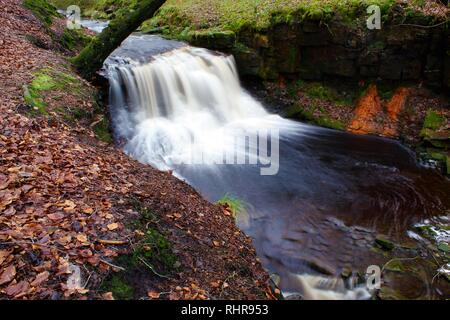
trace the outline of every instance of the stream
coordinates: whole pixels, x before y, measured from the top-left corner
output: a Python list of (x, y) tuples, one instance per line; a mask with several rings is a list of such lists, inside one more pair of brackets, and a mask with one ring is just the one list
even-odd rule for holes
[(420, 165), (411, 151), (396, 141), (372, 136), (362, 136), (317, 127), (285, 119), (269, 112), (271, 106), (264, 106), (241, 87), (233, 57), (149, 35), (133, 34), (105, 61), (105, 70), (110, 82), (110, 110), (115, 139), (131, 157), (162, 170), (173, 170), (173, 174), (190, 184), (207, 199), (214, 203), (226, 194), (244, 201), (246, 211), (237, 215), (238, 226), (247, 234), (252, 237), (260, 259), (286, 297), (313, 299), (369, 299), (372, 294), (360, 277), (370, 265), (382, 266), (387, 258), (377, 250), (373, 250), (375, 240), (381, 233), (400, 243), (413, 240), (410, 231), (413, 225), (438, 217), (446, 216), (450, 207), (450, 181), (439, 174)]

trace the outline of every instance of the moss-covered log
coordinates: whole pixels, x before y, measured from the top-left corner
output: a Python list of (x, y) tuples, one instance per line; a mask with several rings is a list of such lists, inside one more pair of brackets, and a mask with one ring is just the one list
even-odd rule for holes
[(146, 20), (152, 17), (157, 10), (164, 4), (165, 0), (143, 0), (137, 2), (132, 8), (120, 10), (117, 14), (116, 18), (110, 22), (109, 26), (85, 48), (82, 51), (78, 56), (73, 59), (74, 64), (77, 68), (82, 76), (90, 80), (102, 66), (106, 58), (134, 31)]

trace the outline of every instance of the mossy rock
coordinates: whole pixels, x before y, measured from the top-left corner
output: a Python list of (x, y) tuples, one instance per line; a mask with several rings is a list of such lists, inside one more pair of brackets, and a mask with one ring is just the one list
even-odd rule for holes
[(236, 34), (232, 31), (196, 31), (192, 32), (189, 32), (187, 36), (189, 42), (196, 46), (209, 48), (214, 49), (230, 49), (234, 47), (236, 40)]
[(427, 129), (436, 130), (440, 128), (445, 122), (445, 118), (437, 113), (436, 111), (430, 110), (429, 110), (425, 118), (423, 127)]
[(395, 259), (390, 261), (385, 265), (385, 269), (390, 271), (394, 271), (401, 272), (405, 271), (405, 267), (403, 263), (399, 260), (395, 260)]
[(448, 243), (442, 242), (443, 243), (438, 243), (440, 244), (436, 247), (440, 250), (446, 253), (449, 253), (450, 251), (450, 247)]
[(375, 244), (379, 246), (380, 248), (384, 250), (389, 251), (393, 250), (395, 248), (395, 244), (389, 240), (383, 235), (378, 235), (375, 240)]

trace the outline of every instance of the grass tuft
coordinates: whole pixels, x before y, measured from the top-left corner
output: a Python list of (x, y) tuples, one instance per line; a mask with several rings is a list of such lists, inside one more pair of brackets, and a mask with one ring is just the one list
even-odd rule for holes
[(228, 194), (227, 194), (217, 201), (217, 204), (228, 207), (232, 213), (235, 218), (239, 213), (245, 211), (246, 207), (245, 203), (241, 200), (235, 197)]

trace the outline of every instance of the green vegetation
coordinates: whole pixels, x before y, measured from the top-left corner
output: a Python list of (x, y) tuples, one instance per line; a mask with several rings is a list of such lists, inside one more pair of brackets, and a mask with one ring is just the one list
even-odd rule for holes
[[(143, 24), (142, 28), (143, 32), (159, 32), (168, 36), (184, 40), (191, 40), (196, 32), (209, 32), (213, 34), (228, 31), (236, 33), (245, 29), (263, 30), (277, 23), (291, 23), (308, 19), (326, 21), (339, 17), (341, 20), (353, 23), (360, 21), (359, 17), (366, 17), (366, 7), (374, 4), (380, 6), (383, 16), (386, 20), (390, 15), (391, 10), (398, 1), (394, 0), (238, 0), (168, 0), (158, 11), (154, 17)], [(136, 5), (137, 0), (51, 0), (56, 7), (64, 8), (72, 4), (79, 5), (82, 9), (82, 14), (87, 17), (110, 19), (116, 17), (118, 11), (131, 8)], [(423, 15), (419, 9), (425, 5), (418, 0), (407, 3), (406, 8), (407, 15)]]
[(382, 235), (378, 235), (375, 240), (375, 243), (382, 249), (388, 251), (392, 250), (395, 248), (395, 244)]
[(436, 130), (440, 128), (444, 123), (445, 125), (445, 118), (436, 112), (432, 110), (429, 110), (425, 118), (423, 128), (425, 129)]
[(81, 49), (88, 45), (92, 38), (84, 33), (83, 30), (79, 30), (75, 29), (73, 30), (66, 28), (65, 27), (63, 34), (59, 40), (59, 42), (63, 48), (64, 48), (70, 51), (73, 51), (77, 49)]
[[(23, 86), (23, 94), (25, 103), (29, 106), (27, 111), (29, 116), (49, 116), (53, 111), (62, 116), (66, 122), (71, 123), (82, 120), (93, 121), (95, 114), (103, 113), (93, 96), (91, 91), (87, 90), (81, 80), (70, 74), (51, 68), (43, 68), (33, 73), (34, 77), (30, 84)], [(59, 104), (61, 99), (63, 99), (63, 92), (69, 88), (72, 95), (84, 101), (92, 100), (93, 110), (87, 110), (86, 107), (74, 107), (69, 105), (59, 106), (51, 110), (47, 110), (52, 98), (54, 100), (52, 104)], [(99, 139), (107, 143), (112, 143), (112, 138), (109, 128), (109, 123), (108, 118), (104, 117), (94, 125), (94, 131)]]
[(93, 78), (98, 70), (102, 67), (103, 63), (113, 50), (114, 50), (133, 32), (147, 19), (151, 18), (156, 11), (157, 11), (166, 0), (141, 0), (130, 6), (117, 11), (114, 19), (110, 21), (109, 26), (101, 34), (96, 37), (82, 50), (78, 56), (71, 60), (82, 76), (89, 80)]
[(310, 111), (309, 108), (303, 106), (298, 104), (295, 104), (287, 110), (285, 116), (289, 118), (295, 118), (309, 123), (315, 125), (332, 129), (341, 130), (345, 130), (345, 124), (338, 120), (333, 120), (330, 116), (326, 115), (315, 115), (314, 111)]
[(104, 280), (99, 291), (113, 293), (114, 298), (122, 300), (126, 300), (135, 298), (135, 288), (141, 285), (137, 281), (142, 278), (143, 273), (148, 279), (148, 276), (154, 276), (162, 278), (167, 278), (175, 272), (180, 271), (181, 265), (177, 257), (172, 250), (172, 245), (160, 227), (157, 215), (136, 198), (130, 197), (128, 204), (132, 206), (135, 211), (139, 213), (139, 218), (130, 222), (128, 228), (136, 230), (136, 234), (142, 234), (136, 238), (131, 250), (128, 254), (123, 254), (114, 259), (114, 264), (125, 269), (118, 273), (111, 275)]
[[(333, 129), (341, 130), (345, 130), (345, 124), (341, 121), (333, 118), (327, 110), (320, 106), (322, 102), (328, 102), (334, 105), (334, 108), (346, 107), (351, 106), (358, 96), (358, 90), (348, 90), (344, 93), (339, 92), (337, 89), (319, 82), (310, 82), (299, 80), (294, 83), (288, 85), (287, 92), (289, 96), (295, 103), (285, 111), (285, 116), (289, 118), (295, 118), (316, 125)], [(299, 92), (312, 99), (312, 102), (307, 106), (297, 102)]]
[(169, 273), (177, 269), (178, 264), (178, 260), (176, 256), (173, 252), (169, 240), (161, 233), (155, 229), (149, 228), (146, 232), (144, 237), (140, 244), (135, 249), (132, 256), (133, 264), (136, 266), (144, 264), (144, 267), (159, 269), (161, 273)]
[(217, 201), (217, 204), (228, 207), (231, 212), (235, 218), (240, 212), (241, 212), (245, 211), (245, 207), (246, 207), (245, 203), (241, 200), (235, 197), (228, 194), (227, 194)]
[(95, 125), (93, 129), (97, 137), (102, 141), (106, 143), (112, 143), (113, 141), (112, 134), (111, 136), (110, 129), (110, 123), (108, 119), (109, 118), (103, 117), (100, 122)]
[(289, 87), (289, 94), (294, 98), (299, 90), (305, 93), (309, 97), (318, 99), (334, 103), (338, 105), (351, 105), (355, 99), (356, 93), (352, 95), (348, 94), (342, 95), (335, 89), (329, 86), (323, 84), (319, 82), (309, 82), (298, 80), (294, 85)]
[(71, 86), (75, 91), (77, 87), (81, 86), (78, 79), (68, 74), (49, 68), (44, 68), (33, 73), (35, 77), (29, 85), (24, 85), (24, 101), (32, 108), (31, 115), (47, 115), (48, 113), (46, 109), (47, 104), (43, 96), (44, 92), (48, 92), (54, 90), (61, 90)]
[(230, 0), (168, 0), (153, 22), (161, 25), (161, 21), (168, 25), (179, 25), (180, 20), (184, 21), (185, 27), (188, 23), (195, 30), (214, 28), (221, 30), (229, 30), (237, 32), (244, 28), (253, 28), (259, 30), (265, 29), (271, 25), (282, 22), (290, 23), (294, 21), (308, 18), (322, 20), (331, 19), (334, 15), (349, 16), (354, 17), (370, 4), (379, 4), (383, 11), (387, 11), (395, 1), (391, 0), (373, 0), (369, 1), (353, 0), (244, 0), (237, 1)]
[(24, 7), (25, 7), (33, 12), (33, 13), (46, 27), (50, 27), (53, 21), (54, 16), (55, 17), (59, 15), (58, 14), (56, 8), (45, 0), (24, 0), (23, 3)]
[[(335, 18), (339, 18), (346, 22), (355, 24), (364, 19), (358, 19), (366, 16), (366, 8), (371, 5), (379, 5), (384, 19), (390, 17), (391, 10), (398, 1), (394, 0), (238, 0), (168, 0), (164, 6), (159, 10), (156, 16), (142, 25), (144, 31), (159, 29), (162, 33), (175, 38), (183, 38), (187, 33), (202, 30), (208, 30), (212, 32), (223, 31), (232, 31), (236, 33), (246, 29), (263, 30), (279, 23), (291, 23), (308, 19), (313, 20), (328, 21)], [(408, 13), (416, 13), (421, 6), (408, 2), (407, 7)]]
[(104, 292), (112, 292), (115, 299), (120, 300), (129, 300), (133, 299), (135, 292), (134, 288), (130, 285), (123, 275), (124, 274), (114, 274), (104, 281), (99, 289)]
[(134, 6), (138, 0), (50, 0), (51, 3), (58, 8), (65, 9), (71, 5), (75, 5), (79, 6), (82, 10), (81, 14), (86, 17), (97, 19), (110, 19), (115, 17), (115, 12), (121, 9)]

